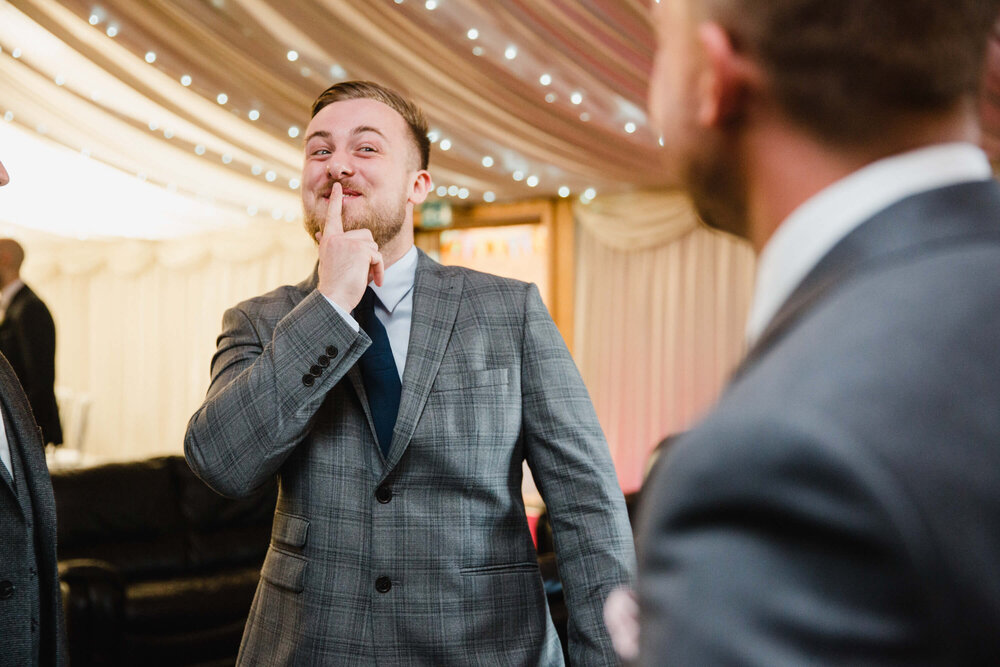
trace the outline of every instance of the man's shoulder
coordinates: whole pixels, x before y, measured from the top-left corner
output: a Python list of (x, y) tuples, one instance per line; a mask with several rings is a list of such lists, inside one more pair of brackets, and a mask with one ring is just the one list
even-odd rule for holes
[(304, 282), (297, 285), (284, 285), (271, 290), (265, 293), (242, 301), (236, 304), (232, 309), (242, 311), (251, 317), (260, 317), (275, 316), (279, 318), (288, 312), (307, 295), (309, 290), (304, 287)]
[(444, 278), (460, 278), (462, 282), (462, 294), (464, 299), (478, 299), (489, 300), (497, 298), (508, 298), (512, 295), (522, 295), (530, 289), (531, 284), (521, 280), (489, 273), (465, 267), (450, 265), (443, 265), (435, 263), (428, 268)]

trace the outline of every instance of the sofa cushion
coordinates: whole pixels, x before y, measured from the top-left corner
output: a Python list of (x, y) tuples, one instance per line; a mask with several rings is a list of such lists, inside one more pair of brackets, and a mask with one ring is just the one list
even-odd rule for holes
[(195, 476), (183, 459), (179, 457), (173, 461), (177, 467), (176, 474), (181, 512), (184, 522), (188, 526), (187, 545), (188, 567), (195, 572), (220, 566), (259, 565), (263, 560), (270, 538), (271, 524), (277, 497), (277, 484), (273, 480), (248, 497), (239, 499), (228, 498), (216, 493)]
[(119, 567), (124, 577), (139, 573), (176, 571), (185, 564), (185, 544), (174, 473), (168, 456), (146, 460), (108, 464), (96, 467), (52, 472), (52, 482), (56, 499), (58, 522), (58, 546), (60, 559), (77, 558), (93, 558), (105, 560)]
[(173, 577), (169, 579), (137, 582), (126, 585), (124, 593), (124, 620), (129, 633), (145, 633), (168, 635), (176, 632), (216, 626), (236, 620), (245, 621), (259, 578), (259, 568), (248, 567), (202, 576)]

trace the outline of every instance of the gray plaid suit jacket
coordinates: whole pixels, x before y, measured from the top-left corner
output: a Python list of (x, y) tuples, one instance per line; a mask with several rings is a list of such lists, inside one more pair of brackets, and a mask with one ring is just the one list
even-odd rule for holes
[(601, 430), (579, 374), (534, 285), (435, 263), (420, 252), (416, 276), (410, 338), (399, 412), (388, 458), (378, 448), (357, 361), (371, 341), (363, 332), (354, 332), (315, 288), (317, 276), (245, 302), (225, 313), (207, 399), (191, 419), (185, 442), (187, 460), (198, 475), (221, 494), (246, 495), (276, 474), (281, 485), (270, 546), (241, 646), (241, 664), (558, 665), (564, 660), (551, 622), (521, 497), (522, 461), (526, 459), (552, 517), (559, 569), (570, 614), (571, 661), (575, 664), (614, 664), (614, 654), (602, 622), (602, 604), (611, 589), (632, 579), (634, 553), (624, 502)]

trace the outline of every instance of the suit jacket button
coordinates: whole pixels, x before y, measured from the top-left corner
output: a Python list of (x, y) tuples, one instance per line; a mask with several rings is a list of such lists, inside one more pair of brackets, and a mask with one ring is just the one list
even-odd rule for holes
[(312, 365), (310, 368), (310, 374), (315, 377), (318, 377), (322, 374), (323, 370), (319, 365)]
[(392, 491), (390, 487), (384, 486), (380, 486), (377, 490), (375, 496), (379, 503), (385, 504), (389, 503), (392, 497)]
[(381, 593), (386, 593), (390, 591), (392, 584), (390, 578), (385, 576), (382, 576), (377, 579), (375, 583), (376, 590)]
[(331, 345), (326, 348), (325, 352), (327, 356), (331, 358), (335, 358), (339, 353), (338, 349), (334, 346)]
[(323, 354), (318, 357), (317, 364), (321, 367), (325, 368), (329, 366), (330, 359), (327, 355)]
[(302, 383), (308, 387), (313, 385), (315, 380), (314, 376), (310, 374), (305, 374), (302, 378)]
[[(15, 588), (13, 584), (9, 580), (5, 580), (0, 583), (0, 600), (4, 600), (9, 599), (13, 595)], [(387, 577), (385, 581), (388, 581)]]

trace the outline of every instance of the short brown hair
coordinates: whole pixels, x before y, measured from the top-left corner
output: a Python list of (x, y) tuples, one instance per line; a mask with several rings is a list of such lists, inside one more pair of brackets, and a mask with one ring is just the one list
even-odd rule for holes
[(348, 81), (335, 84), (322, 92), (312, 105), (312, 118), (324, 107), (339, 101), (358, 99), (371, 99), (385, 104), (401, 115), (411, 131), (420, 164), (420, 169), (427, 169), (429, 163), (430, 143), (428, 136), (428, 124), (423, 112), (418, 106), (395, 91), (379, 84), (368, 81)]
[(702, 0), (710, 18), (719, 22), (730, 34), (735, 46), (762, 64), (776, 100), (791, 119), (820, 137), (837, 142), (860, 144), (877, 138), (900, 114), (941, 112), (978, 93), (989, 35), (1000, 13), (1000, 0)]

